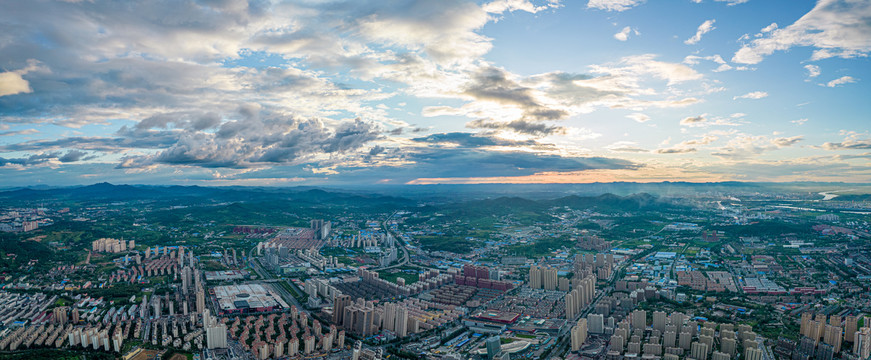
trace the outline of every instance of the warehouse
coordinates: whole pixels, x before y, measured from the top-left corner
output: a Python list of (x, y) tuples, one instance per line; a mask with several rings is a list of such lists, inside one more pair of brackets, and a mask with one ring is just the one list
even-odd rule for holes
[(268, 287), (260, 284), (247, 284), (245, 285), (234, 285), (213, 287), (211, 291), (217, 301), (219, 314), (263, 312), (290, 308), (278, 294)]

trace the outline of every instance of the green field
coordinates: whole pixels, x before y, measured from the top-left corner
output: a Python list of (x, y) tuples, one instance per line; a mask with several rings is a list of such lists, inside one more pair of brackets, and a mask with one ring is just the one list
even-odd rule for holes
[(417, 273), (409, 273), (402, 271), (378, 271), (380, 278), (391, 282), (396, 283), (398, 278), (404, 278), (406, 285), (408, 285), (416, 282), (420, 279)]

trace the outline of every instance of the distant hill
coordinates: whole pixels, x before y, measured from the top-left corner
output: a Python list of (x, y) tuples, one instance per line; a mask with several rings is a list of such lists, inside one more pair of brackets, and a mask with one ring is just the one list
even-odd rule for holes
[(242, 187), (163, 186), (135, 185), (114, 185), (106, 182), (84, 186), (44, 189), (26, 188), (0, 192), (0, 201), (18, 201), (23, 202), (48, 201), (103, 202), (145, 200), (183, 204), (194, 202), (200, 203), (205, 202), (219, 203), (224, 202), (260, 202), (287, 201), (310, 204), (356, 206), (412, 206), (417, 203), (408, 199), (377, 194), (352, 194), (315, 189)]
[(646, 193), (634, 194), (623, 197), (609, 193), (593, 197), (569, 196), (544, 202), (551, 206), (566, 206), (570, 208), (577, 209), (596, 208), (604, 210), (617, 211), (633, 211), (649, 209), (660, 209), (664, 207), (674, 207), (673, 204), (661, 201), (659, 197)]

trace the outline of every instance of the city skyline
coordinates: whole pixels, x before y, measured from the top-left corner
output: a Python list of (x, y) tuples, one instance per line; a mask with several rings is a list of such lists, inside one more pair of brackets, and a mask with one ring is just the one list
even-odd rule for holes
[(871, 2), (854, 0), (830, 1), (695, 0), (664, 2), (635, 0), (570, 2), (553, 0), (439, 1), (274, 2), (230, 0), (127, 3), (96, 1), (0, 1), (0, 135), (0, 173), (6, 186), (86, 184), (105, 181), (135, 184), (256, 185), (491, 183), (577, 183), (623, 181), (825, 181), (868, 182), (871, 178), (871, 134), (868, 127), (871, 38)]

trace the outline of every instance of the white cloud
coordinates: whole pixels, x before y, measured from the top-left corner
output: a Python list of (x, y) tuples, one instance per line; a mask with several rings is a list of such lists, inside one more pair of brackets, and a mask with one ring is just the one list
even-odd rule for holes
[(641, 4), (646, 0), (589, 0), (587, 7), (597, 9), (611, 11), (624, 11)]
[(694, 65), (699, 64), (700, 60), (704, 60), (711, 61), (719, 65), (712, 71), (716, 72), (720, 72), (735, 69), (731, 66), (718, 54), (715, 55), (705, 56), (689, 55), (685, 57), (683, 63), (690, 65)]
[(697, 149), (696, 148), (688, 147), (673, 147), (671, 148), (661, 148), (656, 150), (655, 152), (659, 154), (679, 154), (692, 153), (697, 151)]
[(649, 152), (648, 150), (638, 147), (637, 142), (629, 141), (619, 141), (606, 146), (604, 148), (612, 152), (625, 153), (644, 153)]
[(636, 121), (637, 122), (641, 123), (649, 121), (651, 119), (648, 115), (641, 113), (633, 113), (626, 116), (626, 117)]
[(797, 125), (802, 125), (808, 121), (808, 119), (806, 118), (801, 118), (803, 119), (793, 120), (790, 122)]
[(681, 120), (680, 124), (684, 126), (696, 126), (703, 123), (707, 121), (706, 116), (708, 114), (702, 114), (702, 115), (691, 117), (687, 117)]
[(22, 76), (39, 68), (39, 63), (35, 60), (31, 59), (27, 61), (27, 65), (25, 68), (13, 71), (4, 72), (0, 73), (0, 97), (25, 93), (30, 93), (33, 91), (29, 82)]
[(765, 152), (791, 146), (803, 140), (803, 136), (771, 138), (763, 135), (755, 136), (743, 134), (738, 134), (738, 136), (734, 137), (724, 146), (711, 154), (715, 156), (724, 159), (734, 160), (738, 159), (753, 158)]
[(680, 121), (680, 125), (686, 127), (700, 128), (714, 126), (740, 126), (743, 122), (740, 118), (744, 114), (737, 113), (727, 117), (716, 116), (712, 117), (705, 113), (697, 116), (687, 117), (681, 120)]
[(788, 147), (793, 145), (802, 140), (803, 140), (803, 136), (796, 136), (792, 137), (784, 137), (776, 138), (772, 139), (772, 143), (776, 146), (779, 147)]
[(761, 91), (754, 91), (756, 92), (752, 92), (742, 95), (733, 97), (733, 100), (742, 99), (761, 99), (766, 97), (769, 95), (767, 92)]
[(23, 79), (22, 75), (16, 72), (4, 72), (0, 74), (0, 96), (5, 96), (33, 92), (27, 80)]
[(830, 87), (836, 87), (836, 86), (845, 84), (850, 83), (855, 83), (856, 81), (857, 80), (850, 76), (842, 76), (842, 77), (832, 80), (825, 84), (825, 86)]
[(777, 51), (783, 51), (796, 46), (808, 46), (816, 49), (812, 56), (812, 60), (834, 57), (850, 58), (868, 55), (871, 50), (871, 39), (868, 35), (871, 31), (871, 2), (859, 0), (819, 0), (814, 8), (794, 23), (784, 28), (774, 30), (746, 44), (734, 54), (732, 61), (740, 63), (753, 64), (761, 62), (765, 57)]
[(727, 4), (727, 6), (732, 6), (745, 3), (749, 1), (750, 0), (715, 0), (718, 2), (726, 2)]
[(627, 41), (629, 37), (630, 31), (631, 33), (631, 28), (630, 26), (626, 26), (619, 32), (613, 35), (614, 38), (620, 41)]
[(667, 81), (669, 85), (677, 84), (682, 82), (701, 79), (704, 76), (684, 64), (665, 62), (656, 60), (656, 55), (649, 54), (632, 56), (622, 58), (615, 66), (597, 65), (590, 66), (594, 70), (592, 72), (623, 76), (628, 80), (638, 81), (637, 77), (641, 75), (647, 75)]
[(496, 0), (482, 6), (483, 10), (489, 13), (495, 13), (500, 14), (506, 12), (521, 11), (525, 11), (533, 14), (548, 9), (561, 7), (559, 0), (550, 1), (545, 5), (536, 6), (528, 0)]
[(804, 67), (808, 72), (808, 76), (809, 78), (813, 78), (818, 76), (821, 74), (821, 70), (819, 66), (811, 64), (809, 64), (804, 66)]
[(697, 29), (697, 31), (694, 36), (684, 41), (684, 43), (690, 45), (698, 43), (703, 35), (715, 29), (714, 24), (716, 20), (712, 18), (711, 20), (707, 20), (700, 25)]
[(769, 25), (762, 29), (761, 28), (761, 33), (768, 33), (777, 29), (778, 27), (779, 26), (775, 23), (773, 23)]

